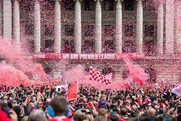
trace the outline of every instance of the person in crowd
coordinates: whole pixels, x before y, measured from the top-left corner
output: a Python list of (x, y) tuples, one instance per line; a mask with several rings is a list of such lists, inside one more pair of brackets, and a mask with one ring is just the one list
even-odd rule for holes
[(98, 109), (101, 108), (103, 108), (107, 110), (109, 109), (109, 105), (107, 100), (106, 99), (106, 95), (104, 94), (102, 94), (101, 99), (99, 101), (98, 105)]
[(128, 116), (128, 112), (126, 107), (121, 107), (120, 111), (121, 115), (120, 121), (128, 121), (129, 117)]
[(75, 114), (73, 119), (75, 120), (73, 121), (89, 121), (88, 117), (85, 116), (87, 115), (81, 114)]
[(28, 118), (28, 121), (45, 121), (46, 117), (45, 116), (45, 112), (44, 114), (43, 110), (38, 109), (34, 109), (30, 114)]
[(58, 93), (55, 89), (55, 85), (51, 86), (50, 85), (42, 86), (36, 86), (26, 87), (22, 85), (19, 87), (9, 87), (4, 85), (1, 87), (0, 104), (0, 121), (32, 121), (36, 120), (41, 121), (79, 121), (124, 121), (179, 121), (181, 116), (181, 99), (170, 91), (171, 88), (173, 88), (173, 85), (168, 86), (164, 86), (159, 89), (155, 87), (149, 88), (147, 86), (139, 87), (133, 87), (122, 90), (113, 91), (109, 89), (101, 91), (93, 87), (80, 86), (79, 90), (79, 94), (76, 100), (67, 101), (66, 94), (68, 93)]
[(0, 121), (18, 121), (17, 114), (12, 110), (11, 109), (8, 113), (8, 116), (5, 112), (1, 111), (0, 112)]
[(104, 121), (107, 121), (108, 115), (108, 110), (107, 110), (104, 108), (99, 108), (98, 113), (98, 115), (95, 119), (95, 121), (97, 120), (98, 121), (101, 119)]
[(66, 98), (62, 96), (56, 96), (50, 103), (50, 105), (52, 109), (53, 113), (54, 111), (54, 117), (50, 120), (53, 121), (72, 121), (70, 118), (66, 117), (66, 114), (68, 110), (68, 103)]
[(108, 120), (111, 121), (119, 121), (119, 116), (117, 115), (113, 115), (115, 114), (111, 115), (110, 119)]
[(17, 115), (18, 117), (18, 121), (22, 121), (22, 119), (24, 116), (24, 111), (23, 107), (19, 106), (15, 106), (14, 108), (13, 106), (13, 109)]

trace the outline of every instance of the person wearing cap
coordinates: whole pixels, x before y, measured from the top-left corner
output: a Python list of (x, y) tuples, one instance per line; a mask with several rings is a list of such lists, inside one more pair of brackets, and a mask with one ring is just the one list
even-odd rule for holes
[(17, 102), (14, 98), (11, 103), (12, 104), (12, 108), (15, 108), (13, 107), (17, 106)]

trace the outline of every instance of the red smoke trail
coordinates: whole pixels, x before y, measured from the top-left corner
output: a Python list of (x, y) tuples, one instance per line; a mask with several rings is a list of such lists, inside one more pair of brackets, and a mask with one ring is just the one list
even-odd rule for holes
[(137, 65), (135, 65), (127, 58), (123, 58), (123, 62), (124, 61), (126, 66), (130, 73), (130, 75), (133, 79), (134, 80), (138, 82), (142, 85), (145, 85), (147, 83), (145, 82), (148, 78), (148, 74), (146, 74), (142, 68)]
[[(31, 83), (29, 79), (28, 78), (24, 73), (28, 72), (29, 73), (33, 74), (38, 73), (40, 74), (40, 78), (43, 79), (50, 79), (50, 78), (44, 71), (42, 66), (41, 65), (34, 62), (33, 61), (30, 57), (29, 59), (30, 53), (25, 50), (26, 49), (21, 48), (17, 48), (15, 44), (10, 42), (8, 39), (0, 39), (1, 46), (0, 51), (0, 56), (4, 58), (8, 63), (10, 65), (1, 65), (0, 68), (2, 68), (0, 73), (1, 77), (0, 80), (1, 84), (3, 84), (2, 82), (6, 80), (6, 84), (9, 85), (13, 84), (17, 85), (22, 84), (26, 84)], [(9, 77), (8, 75), (9, 73)], [(14, 82), (13, 80), (14, 78)], [(29, 80), (29, 82), (27, 81)]]

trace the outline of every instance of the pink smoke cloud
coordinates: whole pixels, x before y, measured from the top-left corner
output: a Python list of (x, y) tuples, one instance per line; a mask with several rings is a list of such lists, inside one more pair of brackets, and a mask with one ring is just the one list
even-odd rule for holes
[(127, 68), (130, 72), (130, 77), (131, 75), (132, 79), (138, 82), (142, 85), (145, 85), (147, 83), (145, 82), (148, 78), (148, 74), (145, 73), (143, 69), (139, 66), (138, 65), (134, 65), (128, 58), (124, 58), (123, 61), (124, 61)]

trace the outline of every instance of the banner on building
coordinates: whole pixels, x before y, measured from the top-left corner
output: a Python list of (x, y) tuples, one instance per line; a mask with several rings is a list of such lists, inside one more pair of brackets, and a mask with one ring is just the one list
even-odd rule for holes
[(95, 54), (78, 54), (70, 53), (72, 54), (59, 53), (61, 54), (53, 53), (39, 53), (37, 54), (33, 54), (33, 59), (37, 59), (52, 60), (75, 60), (73, 59), (78, 60), (119, 60), (124, 58), (122, 57), (126, 57), (125, 56), (130, 58), (131, 59), (140, 59), (144, 57), (144, 54), (138, 53), (128, 53), (122, 54), (124, 53), (120, 54), (116, 53), (111, 53)]

